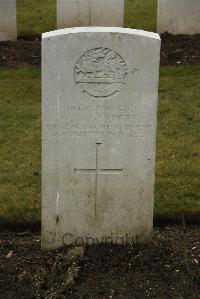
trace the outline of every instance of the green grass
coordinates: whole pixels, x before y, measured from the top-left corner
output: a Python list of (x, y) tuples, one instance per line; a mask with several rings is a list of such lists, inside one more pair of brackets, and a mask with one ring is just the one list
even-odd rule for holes
[(39, 34), (56, 29), (56, 0), (17, 0), (17, 18), (18, 34), (23, 34), (30, 35)]
[[(40, 133), (41, 129), (40, 73), (40, 69), (32, 68), (24, 69), (0, 69), (1, 113), (0, 158), (3, 163), (0, 169), (1, 184), (0, 193), (0, 221), (18, 222), (40, 220), (41, 182), (41, 146)], [(177, 67), (162, 67), (161, 72), (158, 119), (157, 160), (156, 176), (155, 209), (156, 216), (170, 216), (174, 214), (200, 212), (200, 202), (197, 197), (199, 185), (198, 176), (198, 159), (196, 153), (200, 153), (198, 135), (199, 124), (198, 120), (200, 85), (200, 66), (179, 66)]]
[(6, 69), (0, 71), (0, 107), (1, 105), (0, 116), (1, 131), (0, 140), (0, 160), (3, 161), (0, 168), (1, 185), (0, 190), (0, 220), (15, 221), (20, 222), (28, 219), (33, 220), (39, 219), (40, 211), (40, 160), (41, 162), (40, 154), (41, 150), (40, 145), (40, 69)]
[(140, 29), (150, 31), (156, 32), (157, 14), (157, 0), (125, 0), (125, 27)]
[(200, 202), (198, 197), (200, 185), (199, 174), (199, 158), (196, 153), (200, 153), (200, 139), (199, 131), (200, 119), (199, 115), (200, 107), (200, 103), (199, 99), (200, 89), (199, 83), (200, 77), (200, 66), (180, 66), (178, 67), (162, 67), (161, 71), (158, 118), (157, 159), (156, 182), (156, 202), (155, 211), (158, 216), (169, 214), (179, 214), (182, 212), (193, 213), (200, 210)]
[[(18, 29), (18, 33), (27, 35), (40, 34), (47, 31), (56, 30), (56, 0), (17, 0), (17, 9)], [(141, 29), (149, 31), (155, 31), (156, 29), (157, 2), (157, 0), (125, 0), (125, 27)]]

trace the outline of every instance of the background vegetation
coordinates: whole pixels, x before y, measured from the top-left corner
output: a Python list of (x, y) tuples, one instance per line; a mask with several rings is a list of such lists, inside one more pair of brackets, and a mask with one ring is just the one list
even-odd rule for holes
[[(0, 144), (0, 160), (2, 161), (0, 169), (1, 184), (0, 191), (0, 222), (11, 222), (40, 221), (41, 185), (41, 96), (40, 91), (41, 87), (40, 68), (28, 67), (24, 68), (0, 68), (0, 123), (1, 127)], [(156, 176), (155, 209), (155, 217), (170, 217), (184, 212), (194, 214), (200, 212), (200, 203), (197, 197), (199, 185), (198, 170), (199, 150), (199, 125), (198, 120), (200, 85), (200, 66), (175, 66), (161, 67), (160, 78), (158, 121), (157, 153)], [(18, 0), (18, 25), (20, 34), (36, 34), (55, 29), (55, 23), (56, 13), (55, 0)], [(125, 20), (126, 26), (155, 31), (156, 17), (156, 0), (127, 0), (125, 9), (126, 15)]]

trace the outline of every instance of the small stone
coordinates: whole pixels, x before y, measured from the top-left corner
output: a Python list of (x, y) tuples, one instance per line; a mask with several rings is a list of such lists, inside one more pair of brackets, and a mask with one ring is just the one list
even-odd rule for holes
[(171, 266), (167, 264), (166, 263), (165, 267), (168, 268)]
[(10, 251), (9, 252), (6, 256), (6, 259), (8, 259), (12, 257), (13, 255), (13, 251), (12, 250)]

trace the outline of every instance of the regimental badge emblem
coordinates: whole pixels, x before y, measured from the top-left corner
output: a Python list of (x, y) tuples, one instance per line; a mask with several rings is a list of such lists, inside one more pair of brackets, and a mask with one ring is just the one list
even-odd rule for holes
[(125, 85), (128, 74), (127, 67), (125, 62), (121, 56), (116, 52), (110, 49), (101, 47), (89, 50), (82, 55), (78, 60), (75, 67), (75, 81), (82, 91), (98, 99), (105, 99), (109, 97), (113, 96), (120, 92)]

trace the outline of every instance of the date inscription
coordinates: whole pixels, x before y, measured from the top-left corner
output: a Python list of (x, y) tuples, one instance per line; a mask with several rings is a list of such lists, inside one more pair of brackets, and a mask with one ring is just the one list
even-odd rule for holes
[(152, 129), (152, 124), (148, 123), (141, 122), (138, 118), (136, 113), (133, 107), (125, 106), (118, 106), (98, 105), (94, 106), (80, 105), (68, 105), (66, 109), (66, 116), (62, 117), (62, 121), (50, 122), (46, 123), (46, 126), (49, 136), (58, 136), (63, 137), (67, 136), (74, 137), (105, 137), (107, 136), (116, 138), (125, 137), (140, 138), (144, 138), (149, 135)]

